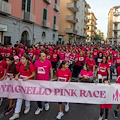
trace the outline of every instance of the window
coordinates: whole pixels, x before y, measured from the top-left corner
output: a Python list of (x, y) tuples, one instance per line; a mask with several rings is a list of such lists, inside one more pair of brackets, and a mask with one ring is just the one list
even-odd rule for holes
[(45, 9), (43, 9), (43, 19), (46, 20), (47, 20), (47, 10)]
[(55, 0), (55, 4), (57, 4), (57, 0)]
[(24, 10), (30, 12), (31, 8), (31, 0), (22, 0), (22, 10)]
[(53, 24), (56, 25), (56, 16), (54, 14), (54, 19)]
[(4, 45), (9, 45), (11, 42), (11, 37), (9, 36), (4, 36)]

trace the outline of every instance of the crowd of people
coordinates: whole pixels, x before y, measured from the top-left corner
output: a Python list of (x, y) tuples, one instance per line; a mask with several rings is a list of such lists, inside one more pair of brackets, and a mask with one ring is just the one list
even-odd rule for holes
[[(40, 42), (37, 46), (33, 45), (29, 47), (28, 47), (17, 41), (13, 48), (12, 44), (6, 45), (0, 44), (0, 79), (1, 81), (6, 79), (9, 78), (10, 80), (14, 78), (15, 80), (22, 79), (24, 80), (22, 81), (31, 80), (53, 81), (64, 82), (69, 82), (73, 81), (77, 78), (79, 78), (79, 82), (94, 83), (94, 82), (110, 84), (110, 82), (112, 79), (113, 74), (115, 74), (115, 70), (116, 70), (118, 79), (117, 78), (117, 83), (120, 83), (120, 52), (118, 51), (119, 46), (101, 45), (90, 45), (84, 44), (86, 45), (79, 44), (69, 45), (71, 44), (65, 45), (61, 45), (47, 44), (41, 45)], [(8, 105), (5, 109), (5, 115), (6, 115), (10, 114), (13, 110), (14, 105), (16, 107), (15, 108), (13, 116), (9, 120), (13, 120), (19, 117), (22, 105), (23, 99), (17, 99), (16, 101), (16, 105), (13, 99), (8, 99)], [(103, 119), (104, 108), (105, 110), (105, 120), (109, 119), (108, 118), (108, 110), (112, 108), (112, 105), (108, 104), (104, 104), (100, 105), (100, 115), (99, 120)], [(62, 104), (60, 100), (59, 105), (59, 112), (56, 118), (57, 119), (61, 119), (64, 114), (62, 108)], [(35, 112), (36, 116), (37, 115), (43, 110), (42, 101), (37, 101), (38, 108)], [(26, 100), (25, 101), (25, 107), (24, 114), (28, 113), (30, 109), (30, 101)], [(120, 107), (120, 105), (117, 105), (117, 107), (114, 111), (114, 117), (118, 119), (118, 110)], [(45, 104), (45, 110), (48, 111), (50, 106), (48, 101), (46, 101)], [(68, 112), (69, 110), (69, 103), (65, 103), (65, 111)], [(0, 98), (0, 105), (2, 105), (3, 98)], [(92, 78), (94, 77), (98, 78), (95, 80)]]

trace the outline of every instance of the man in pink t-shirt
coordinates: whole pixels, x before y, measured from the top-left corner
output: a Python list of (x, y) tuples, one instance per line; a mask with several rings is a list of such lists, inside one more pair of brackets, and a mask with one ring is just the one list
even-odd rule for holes
[[(41, 58), (34, 63), (34, 67), (36, 71), (36, 79), (39, 80), (45, 81), (49, 81), (49, 72), (51, 76), (50, 80), (54, 79), (53, 78), (53, 73), (52, 66), (50, 61), (46, 59), (46, 54), (42, 52), (42, 53), (39, 54), (39, 58)], [(42, 103), (41, 101), (37, 101), (38, 107), (38, 108), (35, 112), (36, 116), (37, 115), (43, 110)], [(47, 102), (45, 102), (45, 110), (48, 111), (49, 109), (49, 103)]]

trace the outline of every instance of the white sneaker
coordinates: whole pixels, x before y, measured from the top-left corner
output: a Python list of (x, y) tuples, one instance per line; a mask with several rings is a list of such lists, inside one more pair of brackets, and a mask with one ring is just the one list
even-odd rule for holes
[(65, 104), (65, 112), (68, 112), (69, 110), (69, 103)]
[(60, 120), (64, 114), (63, 112), (59, 112), (56, 118), (56, 119)]
[(109, 119), (104, 119), (107, 120)]
[(2, 104), (3, 98), (0, 98), (0, 107)]
[(49, 109), (49, 103), (46, 103), (45, 106), (45, 110), (48, 111)]
[(14, 120), (18, 118), (19, 118), (19, 113), (14, 113), (12, 117), (9, 118), (9, 120)]
[(103, 120), (103, 117), (100, 116), (98, 120)]
[(43, 108), (37, 108), (36, 112), (35, 110), (35, 115), (38, 115), (42, 110), (43, 112)]
[(26, 114), (30, 111), (30, 107), (25, 107), (24, 114)]

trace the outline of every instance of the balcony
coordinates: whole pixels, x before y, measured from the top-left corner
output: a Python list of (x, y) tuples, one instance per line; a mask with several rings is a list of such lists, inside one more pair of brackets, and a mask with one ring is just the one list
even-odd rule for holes
[(58, 12), (59, 12), (60, 9), (58, 5), (56, 3), (54, 6), (54, 10)]
[(33, 23), (35, 22), (35, 15), (31, 14), (31, 13), (23, 10), (23, 20), (24, 22)]
[(77, 6), (73, 3), (67, 3), (67, 8), (74, 12), (78, 12), (79, 10)]
[(90, 14), (87, 8), (85, 8), (85, 12), (88, 16)]
[(72, 28), (66, 28), (66, 33), (72, 34), (70, 33), (74, 34), (77, 34), (78, 31)]
[(51, 0), (42, 0), (44, 1), (48, 4), (51, 4)]
[(89, 25), (94, 26), (94, 23), (92, 22), (90, 22), (86, 25)]
[(116, 16), (120, 15), (120, 12), (116, 12), (118, 11), (112, 13), (114, 14), (112, 15)]
[(114, 39), (120, 38), (120, 35), (114, 35), (113, 38)]
[(88, 30), (88, 26), (86, 25), (84, 25), (84, 29)]
[(74, 23), (78, 22), (78, 18), (77, 20), (76, 17), (72, 15), (67, 15), (66, 18), (66, 20), (72, 23)]
[(58, 26), (55, 24), (53, 24), (53, 30), (58, 31), (59, 30), (59, 26)]
[(49, 28), (50, 26), (50, 22), (44, 19), (42, 21), (42, 27)]
[(120, 23), (120, 20), (113, 20), (113, 23)]
[(9, 3), (4, 1), (0, 1), (0, 14), (6, 15), (10, 15), (11, 13), (11, 4), (9, 4)]
[(86, 17), (84, 17), (84, 20), (87, 22), (89, 22), (89, 19)]
[(120, 28), (116, 27), (115, 28), (114, 26), (113, 31), (120, 31)]

